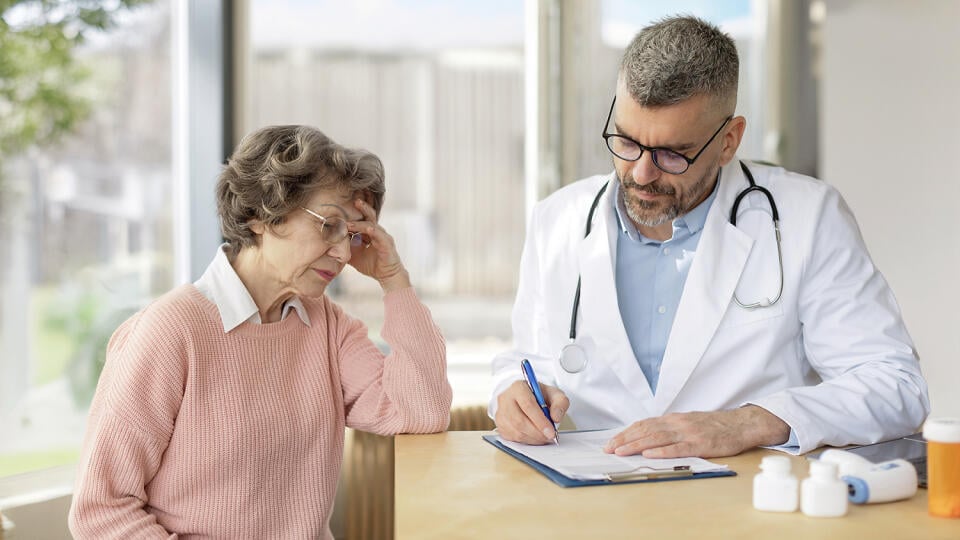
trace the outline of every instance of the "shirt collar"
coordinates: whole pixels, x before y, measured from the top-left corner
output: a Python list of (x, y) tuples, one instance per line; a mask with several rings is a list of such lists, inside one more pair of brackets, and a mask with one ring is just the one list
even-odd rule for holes
[(708, 214), (713, 202), (716, 198), (720, 181), (720, 173), (718, 173), (717, 179), (709, 196), (692, 210), (674, 220), (674, 230), (678, 229), (678, 224), (686, 228), (690, 234), (694, 234), (700, 231), (704, 227)]
[[(248, 320), (259, 325), (262, 322), (255, 302), (225, 255), (228, 244), (222, 244), (217, 250), (216, 255), (203, 274), (194, 284), (199, 290), (217, 306), (221, 317), (225, 334)], [(309, 316), (299, 297), (295, 296), (285, 302), (282, 311), (281, 320), (285, 319), (291, 310), (295, 310), (304, 325), (310, 326)]]
[[(717, 180), (709, 196), (693, 209), (685, 214), (674, 219), (672, 223), (673, 229), (672, 238), (678, 238), (678, 232), (686, 231), (686, 235), (691, 235), (696, 233), (704, 227), (710, 208), (717, 195), (720, 181), (720, 175), (718, 171)], [(614, 201), (615, 212), (621, 232), (625, 233), (629, 238), (646, 243), (660, 243), (649, 239), (640, 234), (635, 225), (628, 217), (621, 193), (622, 187), (618, 178), (615, 173), (612, 180), (613, 188), (612, 197)]]

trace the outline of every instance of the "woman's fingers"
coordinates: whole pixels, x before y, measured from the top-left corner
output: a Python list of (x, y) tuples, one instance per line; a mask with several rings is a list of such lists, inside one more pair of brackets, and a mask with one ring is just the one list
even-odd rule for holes
[(409, 286), (409, 278), (400, 259), (393, 237), (377, 222), (377, 215), (373, 207), (364, 201), (357, 199), (353, 203), (363, 216), (362, 220), (347, 222), (348, 230), (366, 236), (364, 243), (374, 249), (354, 249), (350, 262), (358, 271), (379, 281), (384, 290), (390, 290)]
[(354, 200), (354, 205), (361, 213), (364, 219), (355, 221), (347, 221), (348, 229), (352, 232), (358, 232), (365, 236), (363, 243), (364, 247), (369, 247), (375, 239), (378, 244), (382, 244), (389, 236), (383, 228), (379, 226), (377, 213), (370, 204), (360, 199)]
[(359, 210), (364, 217), (364, 220), (371, 222), (375, 224), (378, 222), (378, 217), (376, 212), (370, 204), (365, 201), (361, 199), (356, 199), (354, 202), (355, 207)]

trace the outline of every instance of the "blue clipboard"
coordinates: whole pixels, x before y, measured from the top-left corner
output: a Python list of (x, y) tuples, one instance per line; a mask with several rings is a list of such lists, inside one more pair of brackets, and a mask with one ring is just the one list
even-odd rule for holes
[(497, 435), (483, 435), (482, 439), (499, 449), (533, 468), (561, 487), (578, 487), (604, 485), (615, 485), (631, 483), (647, 483), (707, 478), (716, 477), (736, 476), (737, 473), (731, 470), (695, 473), (685, 476), (674, 476), (654, 478), (622, 480), (616, 481), (598, 479), (594, 480), (579, 480), (568, 477), (559, 472), (508, 447), (499, 441)]

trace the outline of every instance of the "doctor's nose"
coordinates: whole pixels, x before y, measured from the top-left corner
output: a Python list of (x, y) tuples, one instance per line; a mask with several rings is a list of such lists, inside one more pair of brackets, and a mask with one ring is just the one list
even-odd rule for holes
[(630, 175), (634, 182), (640, 185), (647, 185), (659, 179), (663, 172), (653, 163), (652, 153), (648, 151), (644, 151), (636, 161), (630, 162)]

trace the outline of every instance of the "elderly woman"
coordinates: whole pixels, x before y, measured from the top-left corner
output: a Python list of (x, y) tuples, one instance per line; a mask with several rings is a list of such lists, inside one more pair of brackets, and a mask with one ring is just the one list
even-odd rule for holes
[[(113, 336), (93, 403), (69, 523), (76, 538), (330, 538), (329, 521), (341, 464), (345, 426), (380, 434), (439, 432), (447, 428), (452, 393), (446, 378), (444, 341), (429, 312), (416, 295), (390, 235), (377, 222), (384, 195), (383, 166), (374, 154), (342, 147), (312, 127), (278, 126), (263, 128), (243, 139), (221, 174), (217, 186), (219, 212), (225, 241), (199, 281), (173, 289), (122, 324)], [(366, 325), (348, 315), (323, 293), (348, 263), (380, 284), (384, 293), (385, 320), (381, 334), (392, 350), (385, 356), (369, 338)]]

